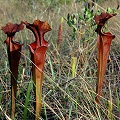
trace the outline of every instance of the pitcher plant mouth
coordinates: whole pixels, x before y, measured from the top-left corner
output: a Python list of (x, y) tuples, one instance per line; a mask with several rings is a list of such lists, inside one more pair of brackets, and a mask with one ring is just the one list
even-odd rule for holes
[(11, 106), (11, 118), (14, 119), (15, 115), (16, 107), (16, 103), (15, 105), (16, 101), (17, 87), (18, 71), (19, 62), (20, 58), (21, 54), (20, 54), (22, 46), (24, 45), (22, 44), (21, 44), (18, 42), (14, 41), (14, 39), (15, 33), (20, 31), (24, 29), (24, 25), (22, 21), (20, 24), (13, 24), (9, 22), (10, 23), (6, 24), (6, 26), (3, 26), (2, 29), (3, 30), (6, 35), (7, 33), (7, 40), (6, 38), (5, 42), (7, 46), (8, 59), (10, 67), (11, 73), (11, 103), (12, 101)]
[(107, 21), (112, 17), (116, 15), (117, 14), (112, 14), (103, 12), (99, 15), (96, 15), (95, 18), (94, 18), (97, 25), (97, 27), (96, 31), (98, 34), (98, 42), (97, 40), (98, 48), (98, 78), (96, 90), (96, 101), (99, 105), (100, 103), (100, 99), (102, 95), (102, 90), (104, 82), (104, 76), (106, 71), (107, 63), (108, 58), (110, 50), (110, 47), (112, 43), (112, 41), (115, 37), (115, 36), (111, 34), (113, 33), (107, 32), (103, 32), (102, 29)]
[(34, 64), (32, 64), (32, 68), (33, 80), (35, 84), (35, 88), (33, 89), (35, 89), (36, 103), (35, 107), (36, 111), (36, 120), (38, 120), (40, 116), (40, 114), (42, 107), (42, 84), (44, 77), (44, 68), (46, 57), (46, 52), (48, 48), (49, 44), (48, 43), (44, 38), (44, 34), (49, 31), (51, 30), (51, 29), (50, 25), (46, 22), (43, 22), (39, 20), (36, 20), (32, 23), (34, 24), (27, 23), (29, 22), (24, 22), (24, 23), (28, 29), (32, 31), (35, 37), (35, 42), (34, 42), (29, 45), (31, 55), (31, 59)]

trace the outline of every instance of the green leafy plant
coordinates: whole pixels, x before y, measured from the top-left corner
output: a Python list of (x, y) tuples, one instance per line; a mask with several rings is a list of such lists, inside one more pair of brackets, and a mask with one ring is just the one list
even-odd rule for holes
[(77, 22), (77, 18), (76, 18), (75, 14), (70, 15), (69, 13), (67, 16), (67, 24), (74, 29), (73, 30), (72, 40), (75, 40), (77, 36), (78, 30)]
[[(68, 14), (67, 17), (66, 22), (67, 20), (67, 24), (71, 27), (72, 27), (73, 31), (72, 38), (72, 40), (76, 40), (77, 38), (77, 34), (78, 36), (79, 31), (83, 26), (83, 29), (85, 25), (87, 22), (87, 24), (90, 28), (92, 31), (91, 27), (92, 29), (94, 25), (95, 27), (94, 21), (94, 17), (96, 13), (96, 12), (93, 11), (93, 7), (95, 6), (93, 2), (89, 2), (85, 0), (84, 2), (84, 6), (83, 13), (78, 11), (78, 12), (72, 14)], [(77, 0), (76, 2), (78, 2)], [(79, 2), (81, 2), (80, 0)]]

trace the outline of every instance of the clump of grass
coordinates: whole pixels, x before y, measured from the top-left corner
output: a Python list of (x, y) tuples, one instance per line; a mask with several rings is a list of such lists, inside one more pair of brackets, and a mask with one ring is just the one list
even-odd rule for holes
[[(13, 22), (24, 21), (22, 20), (32, 22), (35, 18), (39, 19), (43, 21), (48, 21), (52, 27), (52, 31), (45, 35), (45, 38), (47, 38), (50, 44), (49, 50), (48, 50), (46, 58), (45, 70), (44, 75), (45, 75), (45, 79), (43, 83), (43, 94), (42, 92), (43, 100), (43, 106), (40, 119), (62, 119), (60, 120), (69, 119), (102, 119), (100, 120), (108, 119), (108, 100), (110, 100), (110, 93), (112, 96), (112, 115), (113, 119), (119, 119), (119, 88), (118, 81), (119, 83), (119, 63), (120, 65), (119, 56), (119, 19), (119, 15), (112, 19), (110, 22), (113, 25), (110, 27), (106, 26), (116, 37), (113, 43), (109, 57), (111, 62), (108, 61), (107, 71), (105, 76), (106, 82), (103, 88), (103, 97), (101, 97), (101, 103), (102, 103), (100, 107), (96, 106), (95, 99), (96, 93), (94, 92), (96, 87), (97, 73), (97, 57), (96, 42), (97, 34), (92, 32), (95, 30), (95, 26), (91, 25), (89, 21), (84, 22), (84, 20), (80, 19), (80, 24), (81, 26), (76, 36), (76, 40), (72, 40), (71, 36), (73, 36), (73, 28), (68, 26), (67, 22), (65, 20), (64, 22), (63, 43), (62, 41), (60, 52), (57, 51), (58, 30), (59, 26), (59, 22), (62, 17), (67, 18), (67, 14), (74, 14), (78, 17), (75, 13), (82, 13), (79, 15), (84, 16), (84, 1), (77, 2), (71, 1), (71, 4), (64, 3), (60, 4), (55, 4), (53, 8), (52, 1), (49, 5), (47, 0), (41, 4), (38, 0), (33, 1), (27, 0), (26, 2), (22, 1), (16, 1), (12, 0), (8, 2), (7, 0), (3, 1), (1, 0), (0, 8), (4, 12), (0, 13), (2, 16), (0, 23), (1, 27), (9, 21)], [(33, 89), (29, 91), (29, 85), (34, 83), (30, 80), (31, 76), (31, 67), (30, 54), (27, 47), (27, 44), (31, 43), (34, 39), (30, 31), (24, 30), (18, 35), (19, 37), (18, 41), (24, 40), (25, 44), (24, 51), (26, 51), (22, 54), (22, 58), (20, 62), (18, 85), (18, 93), (17, 98), (16, 104), (17, 102), (16, 114), (15, 119), (21, 119), (25, 118), (30, 119), (34, 119), (34, 112), (33, 103), (35, 102)], [(7, 56), (4, 44), (3, 43), (5, 36), (3, 36), (3, 32), (0, 33), (1, 45), (0, 49), (5, 54), (0, 53), (0, 64), (1, 62), (0, 71), (0, 93), (1, 97), (0, 112), (0, 119), (10, 118), (10, 81), (9, 83), (10, 76), (7, 59), (6, 56)], [(115, 1), (104, 1), (100, 2), (95, 2), (95, 7), (92, 9), (96, 11), (99, 9), (102, 11), (106, 11), (109, 6), (112, 5), (111, 7), (116, 7)], [(72, 78), (71, 51), (75, 51), (74, 54), (77, 59), (76, 77)], [(111, 94), (108, 88), (108, 82), (110, 82)], [(8, 11), (7, 6), (12, 6)], [(25, 71), (23, 75), (23, 68), (25, 68)], [(28, 100), (29, 96), (31, 98)], [(91, 14), (87, 14), (88, 16)], [(118, 88), (117, 90), (114, 88)]]

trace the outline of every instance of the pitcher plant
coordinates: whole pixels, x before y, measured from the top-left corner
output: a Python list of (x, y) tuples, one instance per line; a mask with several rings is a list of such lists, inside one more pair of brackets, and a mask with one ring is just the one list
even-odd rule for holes
[(36, 103), (35, 107), (36, 111), (36, 120), (38, 120), (40, 116), (40, 114), (42, 107), (42, 84), (44, 77), (44, 66), (46, 58), (46, 52), (48, 48), (48, 43), (44, 38), (44, 34), (49, 31), (51, 30), (51, 29), (50, 25), (46, 22), (43, 22), (39, 20), (35, 20), (33, 24), (31, 24), (27, 22), (25, 22), (26, 28), (27, 28), (32, 31), (34, 35), (36, 40), (34, 41), (36, 42), (31, 43), (29, 46), (31, 55), (31, 59), (33, 64), (32, 65), (32, 70), (33, 78), (35, 85), (35, 89)]
[(117, 14), (112, 14), (104, 12), (103, 11), (100, 15), (96, 15), (95, 18), (94, 18), (97, 25), (97, 27), (96, 31), (98, 34), (98, 78), (96, 90), (97, 95), (96, 97), (96, 101), (99, 105), (100, 103), (100, 99), (102, 95), (102, 90), (104, 82), (104, 77), (106, 70), (108, 57), (109, 55), (110, 47), (112, 43), (112, 41), (115, 37), (115, 36), (111, 34), (113, 33), (107, 32), (103, 32), (102, 29), (107, 21), (112, 17), (116, 15)]
[(15, 115), (16, 107), (16, 103), (15, 105), (16, 101), (17, 85), (18, 74), (18, 70), (19, 62), (21, 54), (20, 52), (23, 45), (24, 44), (20, 44), (19, 42), (14, 41), (14, 37), (16, 32), (20, 32), (19, 31), (24, 29), (24, 25), (22, 21), (21, 24), (13, 24), (9, 22), (9, 23), (5, 25), (7, 26), (3, 26), (2, 29), (3, 30), (6, 35), (7, 33), (7, 39), (5, 41), (6, 45), (7, 45), (8, 59), (10, 67), (11, 75), (11, 103), (12, 101), (11, 105), (12, 103), (11, 108), (11, 118), (14, 119)]

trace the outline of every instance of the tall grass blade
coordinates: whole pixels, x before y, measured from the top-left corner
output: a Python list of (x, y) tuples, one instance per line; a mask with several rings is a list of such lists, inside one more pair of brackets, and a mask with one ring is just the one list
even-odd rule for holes
[(112, 93), (110, 88), (110, 84), (109, 82), (109, 86), (110, 96), (110, 100), (108, 100), (108, 118), (109, 120), (113, 120), (113, 117), (112, 113), (113, 109), (112, 98)]
[(27, 115), (28, 111), (28, 107), (30, 99), (30, 92), (32, 87), (32, 83), (30, 82), (27, 89), (27, 94), (25, 103), (24, 116), (24, 120), (28, 120)]
[(55, 75), (53, 67), (52, 61), (53, 60), (49, 59), (50, 66), (53, 79), (55, 79)]

